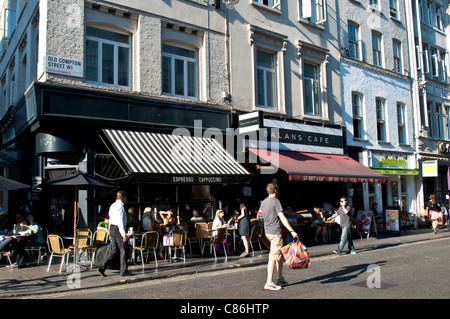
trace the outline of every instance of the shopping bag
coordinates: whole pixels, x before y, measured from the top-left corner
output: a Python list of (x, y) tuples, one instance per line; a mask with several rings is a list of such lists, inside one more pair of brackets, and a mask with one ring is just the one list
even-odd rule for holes
[(286, 261), (286, 264), (289, 268), (294, 269), (308, 268), (311, 263), (310, 257), (307, 248), (297, 239), (288, 244), (281, 248), (281, 251)]
[(165, 234), (163, 237), (163, 246), (173, 246), (173, 238), (172, 233), (168, 234)]

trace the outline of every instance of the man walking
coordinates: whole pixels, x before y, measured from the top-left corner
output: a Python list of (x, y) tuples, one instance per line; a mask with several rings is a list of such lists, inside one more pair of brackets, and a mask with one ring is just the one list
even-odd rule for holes
[(128, 195), (122, 190), (117, 192), (116, 201), (110, 206), (109, 213), (110, 220), (109, 221), (109, 232), (111, 239), (111, 247), (105, 260), (102, 266), (96, 270), (103, 276), (105, 276), (105, 269), (117, 254), (118, 250), (120, 253), (120, 272), (121, 276), (129, 276), (130, 274), (127, 269), (126, 248), (126, 243), (128, 239), (125, 229), (127, 222), (127, 218), (124, 206)]
[[(287, 283), (282, 274), (283, 260), (281, 249), (283, 245), (282, 230), (280, 222), (289, 230), (293, 238), (297, 238), (298, 236), (296, 232), (291, 227), (284, 214), (280, 201), (276, 198), (278, 193), (278, 188), (274, 183), (269, 183), (266, 189), (269, 196), (260, 204), (260, 211), (262, 211), (264, 222), (265, 233), (271, 244), (270, 247), (269, 259), (267, 269), (267, 280), (264, 289), (267, 290), (280, 290), (282, 285), (286, 285)], [(273, 283), (273, 276), (276, 265), (277, 269), (278, 279), (276, 284)]]
[(341, 237), (340, 242), (337, 249), (333, 251), (335, 254), (340, 255), (347, 241), (348, 241), (348, 248), (351, 254), (356, 254), (356, 252), (353, 241), (351, 231), (351, 227), (352, 209), (350, 205), (348, 205), (348, 198), (344, 196), (340, 198), (340, 205), (337, 212), (340, 218), (341, 233)]

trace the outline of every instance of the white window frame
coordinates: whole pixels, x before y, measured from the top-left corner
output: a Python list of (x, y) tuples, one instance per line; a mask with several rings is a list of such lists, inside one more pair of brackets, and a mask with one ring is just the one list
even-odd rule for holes
[[(363, 105), (364, 97), (361, 93), (357, 92), (352, 92), (352, 104), (353, 126), (353, 135), (355, 139), (363, 139), (364, 137), (364, 126), (363, 109)], [(358, 102), (356, 104), (355, 101), (356, 98)], [(357, 126), (357, 130), (355, 130), (355, 126)], [(360, 134), (355, 134), (355, 132), (357, 132)]]
[(443, 25), (442, 20), (441, 7), (439, 5), (435, 4), (435, 11), (434, 26), (438, 29), (442, 31), (443, 31)]
[[(372, 30), (372, 47), (373, 65), (380, 67), (383, 67), (383, 39), (382, 34), (376, 31)], [(377, 47), (375, 47), (374, 38), (375, 36), (377, 40), (377, 43), (376, 41)]]
[(424, 10), (423, 1), (425, 0), (418, 0), (419, 6), (419, 18), (421, 22), (424, 22)]
[(428, 125), (428, 129), (429, 137), (434, 137), (435, 133), (434, 123), (433, 106), (432, 102), (428, 101), (427, 102), (427, 113)]
[[(128, 36), (129, 40), (128, 44), (121, 42), (114, 41), (94, 36), (86, 35), (86, 44), (88, 40), (97, 43), (97, 70), (98, 72), (97, 77), (97, 81), (89, 80), (87, 79), (87, 68), (85, 73), (86, 78), (86, 82), (89, 83), (105, 86), (126, 89), (132, 89), (132, 81), (133, 77), (132, 72), (132, 35), (114, 29), (96, 26), (90, 26), (86, 26), (94, 28), (107, 31), (122, 35)], [(102, 71), (103, 61), (102, 56), (103, 44), (110, 45), (114, 46), (114, 78), (113, 83), (108, 83), (103, 81), (102, 76)], [(128, 49), (128, 85), (122, 85), (118, 84), (119, 80), (119, 47)], [(87, 60), (87, 50), (86, 53), (86, 62)], [(87, 67), (87, 62), (86, 64), (86, 69)]]
[(390, 17), (397, 19), (399, 19), (398, 1), (399, 0), (389, 0), (390, 10)]
[(434, 22), (433, 21), (433, 16), (432, 3), (429, 1), (428, 0), (426, 5), (427, 9), (427, 22), (426, 22), (429, 26), (433, 26)]
[[(349, 20), (347, 29), (348, 31), (348, 44), (349, 48), (348, 49), (349, 54), (348, 52), (349, 57), (359, 60), (361, 60), (361, 54), (360, 49), (361, 45), (360, 32), (360, 26), (354, 22), (350, 21)], [(355, 39), (350, 39), (350, 26), (353, 26), (355, 29)], [(355, 52), (355, 55), (353, 56), (349, 53), (353, 51), (350, 48), (353, 44), (354, 48), (353, 52)]]
[(379, 10), (379, 7), (380, 5), (378, 0), (370, 0), (369, 3), (369, 5), (373, 8), (377, 10)]
[(376, 106), (375, 111), (376, 109), (377, 130), (377, 140), (380, 142), (388, 142), (387, 136), (386, 119), (386, 100), (383, 98), (377, 97), (375, 100)]
[(404, 103), (398, 102), (397, 103), (397, 115), (398, 135), (398, 143), (401, 144), (406, 145), (408, 142), (406, 126), (406, 121), (405, 110), (406, 108)]
[(444, 139), (444, 116), (442, 106), (443, 105), (439, 103), (435, 103), (435, 115), (436, 131), (436, 135), (435, 137), (439, 139)]
[[(195, 53), (195, 58), (192, 58), (167, 52), (161, 51), (162, 55), (162, 59), (161, 63), (163, 63), (163, 58), (166, 57), (170, 59), (171, 67), (171, 92), (162, 92), (163, 95), (198, 100), (199, 98), (199, 51), (194, 48), (168, 42), (169, 43), (162, 43), (173, 47), (177, 47), (191, 51)], [(175, 66), (175, 61), (183, 61), (183, 94), (177, 94), (175, 90), (176, 85)], [(195, 63), (195, 75), (194, 79), (195, 91), (195, 95), (193, 96), (188, 93), (189, 84), (188, 71), (188, 63)]]
[(326, 0), (300, 0), (299, 5), (299, 16), (301, 20), (305, 20), (311, 23), (316, 24), (324, 24), (327, 19)]
[(261, 5), (268, 6), (268, 7), (280, 9), (281, 2), (279, 1), (281, 0), (251, 0), (253, 4), (255, 2)]
[(400, 73), (401, 75), (403, 70), (402, 59), (402, 46), (400, 41), (395, 39), (393, 39), (393, 53), (394, 71)]
[[(277, 58), (275, 53), (263, 50), (256, 48), (256, 86), (256, 105), (259, 107), (274, 109), (277, 109), (278, 92), (277, 91), (278, 84), (277, 77)], [(273, 67), (272, 68), (260, 65), (258, 65), (258, 59), (257, 57), (259, 53), (263, 53), (271, 55), (272, 63)], [(269, 105), (269, 96), (268, 77), (269, 73), (271, 75), (273, 80), (272, 87), (273, 91), (272, 93), (273, 105)], [(262, 78), (263, 86), (262, 89), (259, 85), (259, 75), (262, 71)], [(260, 104), (259, 98), (261, 92), (263, 96), (263, 102)]]
[[(303, 63), (303, 71), (305, 70), (305, 64), (309, 65), (316, 69), (317, 78), (309, 78), (305, 76), (305, 72), (303, 72), (303, 95), (304, 113), (306, 115), (321, 117), (323, 116), (322, 98), (321, 81), (321, 66), (307, 61)], [(312, 105), (309, 106), (305, 103), (307, 94), (312, 97)], [(305, 92), (308, 87), (308, 82), (310, 85), (310, 92)], [(315, 94), (315, 88), (317, 88), (317, 94)], [(317, 102), (317, 107), (315, 106)]]

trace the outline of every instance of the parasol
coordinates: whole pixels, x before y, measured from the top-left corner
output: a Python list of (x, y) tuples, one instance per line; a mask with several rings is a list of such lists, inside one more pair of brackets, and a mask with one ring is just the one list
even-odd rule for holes
[(14, 180), (1, 176), (0, 177), (0, 191), (4, 191), (17, 190), (21, 189), (30, 188), (31, 186)]

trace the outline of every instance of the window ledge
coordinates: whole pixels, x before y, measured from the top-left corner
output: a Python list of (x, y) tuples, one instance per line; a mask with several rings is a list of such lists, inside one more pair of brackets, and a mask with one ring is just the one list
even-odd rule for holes
[(187, 0), (185, 1), (191, 2), (204, 6), (208, 6), (208, 5), (207, 1), (203, 0)]
[(309, 26), (323, 31), (324, 29), (325, 31), (325, 26), (322, 24), (318, 24), (314, 23), (302, 18), (300, 18), (299, 17), (298, 22), (307, 26)]
[(250, 4), (256, 8), (260, 9), (276, 14), (281, 15), (282, 13), (282, 11), (280, 9), (273, 7), (268, 6), (260, 3), (253, 0), (251, 0), (251, 2)]

